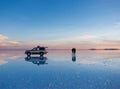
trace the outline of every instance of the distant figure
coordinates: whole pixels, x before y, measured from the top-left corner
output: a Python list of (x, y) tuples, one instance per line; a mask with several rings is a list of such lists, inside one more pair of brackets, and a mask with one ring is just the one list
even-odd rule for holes
[(76, 60), (76, 48), (72, 48), (72, 61), (75, 62)]
[(76, 53), (76, 48), (72, 48), (72, 53), (76, 54), (74, 53)]

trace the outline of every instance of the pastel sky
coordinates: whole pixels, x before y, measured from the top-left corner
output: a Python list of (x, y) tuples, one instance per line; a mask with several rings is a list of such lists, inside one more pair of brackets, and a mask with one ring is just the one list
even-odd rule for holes
[(74, 47), (82, 49), (91, 48), (108, 48), (112, 47), (116, 48), (120, 48), (120, 0), (0, 0), (0, 48), (22, 48), (33, 47), (37, 45), (47, 46), (50, 48), (69, 48)]

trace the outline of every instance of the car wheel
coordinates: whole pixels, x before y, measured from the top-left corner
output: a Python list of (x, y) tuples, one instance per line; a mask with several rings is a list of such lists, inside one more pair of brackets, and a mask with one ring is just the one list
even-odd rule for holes
[(27, 53), (27, 56), (30, 56), (31, 54), (32, 53)]

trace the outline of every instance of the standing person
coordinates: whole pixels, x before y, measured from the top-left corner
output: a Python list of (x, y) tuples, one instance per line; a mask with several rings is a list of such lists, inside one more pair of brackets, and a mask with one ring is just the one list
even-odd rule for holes
[(76, 54), (74, 53), (76, 53), (76, 48), (72, 48), (72, 53)]

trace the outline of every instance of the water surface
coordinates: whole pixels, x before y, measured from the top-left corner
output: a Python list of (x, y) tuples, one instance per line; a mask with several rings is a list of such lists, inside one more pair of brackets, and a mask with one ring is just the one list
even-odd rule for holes
[(81, 50), (77, 51), (76, 55), (72, 55), (71, 50), (48, 50), (48, 54), (43, 57), (35, 56), (33, 56), (29, 58), (27, 58), (23, 51), (0, 51), (0, 89), (119, 89), (120, 87), (120, 51), (96, 51), (98, 50), (93, 51), (85, 50)]

